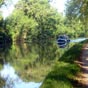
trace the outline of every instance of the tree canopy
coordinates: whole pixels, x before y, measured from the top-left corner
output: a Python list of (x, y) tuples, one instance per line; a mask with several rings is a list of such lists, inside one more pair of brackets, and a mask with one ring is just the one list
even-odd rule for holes
[(83, 21), (88, 21), (88, 0), (68, 0), (67, 4), (66, 5), (66, 16), (70, 18), (70, 19), (74, 18), (74, 17), (79, 19)]
[(61, 20), (61, 15), (58, 13), (57, 12), (55, 9), (50, 6), (48, 0), (26, 0), (24, 1), (20, 1), (16, 6), (15, 10), (12, 15), (8, 17), (6, 23), (7, 21), (7, 29), (9, 29), (12, 34), (12, 36), (13, 34), (15, 38), (16, 37), (20, 35), (20, 37), (25, 35), (28, 39), (38, 39), (42, 41), (42, 40), (47, 39), (54, 37), (55, 34), (57, 29), (58, 29), (59, 26), (57, 25), (64, 21)]
[(0, 8), (1, 6), (2, 5), (4, 4), (4, 0), (0, 0)]
[[(8, 37), (7, 41), (8, 40), (11, 38), (12, 38), (14, 44), (15, 41), (20, 47), (22, 55), (24, 55), (21, 47), (20, 45), (25, 43), (23, 42), (27, 42), (28, 46), (24, 45), (24, 47), (29, 48), (28, 51), (30, 51), (30, 53), (25, 50), (27, 49), (23, 49), (23, 50), (27, 52), (24, 53), (26, 57), (28, 52), (29, 54), (32, 53), (32, 48), (31, 50), (32, 45), (31, 45), (32, 43), (34, 47), (38, 42), (38, 48), (35, 48), (33, 51), (34, 56), (32, 54), (25, 58), (22, 56), (23, 60), (26, 59), (27, 64), (24, 66), (24, 61), (22, 62), (22, 66), (27, 69), (30, 64), (30, 61), (31, 59), (35, 62), (34, 63), (40, 59), (42, 61), (47, 62), (46, 59), (52, 60), (56, 60), (54, 62), (59, 59), (63, 53), (64, 58), (63, 60), (63, 56), (61, 59), (64, 61), (66, 60), (71, 62), (72, 60), (74, 64), (73, 58), (74, 59), (76, 59), (76, 54), (79, 55), (76, 53), (80, 53), (80, 51), (81, 47), (79, 43), (77, 46), (72, 47), (74, 45), (71, 45), (71, 50), (69, 52), (66, 48), (65, 52), (66, 50), (66, 57), (64, 53), (60, 48), (59, 50), (56, 42), (59, 34), (64, 34), (68, 35), (71, 39), (82, 37), (87, 37), (88, 35), (88, 29), (87, 25), (88, 17), (88, 0), (68, 0), (66, 6), (65, 16), (64, 16), (60, 13), (48, 3), (52, 1), (53, 0), (20, 0), (15, 6), (15, 8), (12, 14), (10, 14), (4, 21), (2, 15), (0, 15), (0, 35), (5, 35), (5, 38)], [(56, 69), (55, 73), (55, 77), (52, 78), (56, 78), (56, 73), (57, 75), (59, 72), (59, 70), (63, 70), (63, 72), (65, 75), (66, 79), (70, 77), (68, 73), (69, 72), (73, 73), (74, 70), (75, 70), (75, 67), (67, 64), (67, 67), (66, 67), (64, 72), (63, 68), (63, 64), (61, 64), (62, 68)], [(11, 52), (11, 58), (9, 58), (10, 61), (14, 60), (13, 61), (13, 64), (16, 60), (17, 62), (19, 58), (14, 59), (13, 56), (16, 57), (20, 54), (19, 53), (15, 55), (14, 55), (16, 51), (17, 52), (19, 52), (19, 50), (18, 48), (16, 49), (13, 43), (13, 48), (15, 52), (14, 52)], [(53, 80), (51, 81), (52, 75), (50, 72), (51, 76), (50, 80), (52, 83), (55, 87), (53, 87), (51, 84), (52, 88), (55, 88), (58, 86), (55, 83), (54, 85)], [(4, 0), (0, 0), (0, 5), (1, 7), (4, 3), (5, 5)], [(67, 88), (68, 86), (68, 81), (66, 84)], [(63, 87), (63, 85), (64, 84), (59, 83), (58, 85), (61, 84)], [(61, 77), (62, 73), (58, 75)], [(38, 51), (38, 53), (35, 53), (35, 51)], [(49, 46), (51, 45), (51, 42), (53, 46)], [(58, 62), (58, 67), (60, 66)], [(27, 79), (29, 76), (28, 74)], [(43, 53), (44, 51), (46, 53)], [(33, 57), (34, 57), (33, 60), (32, 57)], [(19, 63), (18, 67), (20, 65)], [(27, 72), (27, 70), (24, 71)], [(23, 73), (24, 75), (26, 74), (24, 73)], [(51, 85), (48, 83), (47, 83), (47, 84)], [(44, 60), (43, 58), (44, 55)], [(65, 64), (64, 67), (66, 66)], [(72, 68), (72, 69), (68, 69), (71, 68)], [(51, 87), (47, 87), (50, 88), (51, 88)], [(43, 52), (41, 52), (42, 50)], [(67, 74), (67, 78), (66, 76)], [(54, 79), (56, 80), (58, 79)], [(17, 43), (18, 42), (20, 43)], [(48, 53), (49, 52), (51, 53)], [(75, 54), (72, 54), (73, 53)], [(11, 59), (12, 57), (12, 60)], [(65, 81), (66, 83), (66, 80)]]

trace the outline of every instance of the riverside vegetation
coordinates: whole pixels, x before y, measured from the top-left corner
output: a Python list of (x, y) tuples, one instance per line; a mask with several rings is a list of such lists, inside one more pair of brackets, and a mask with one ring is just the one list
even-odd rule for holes
[[(16, 70), (20, 72), (20, 74), (19, 74), (24, 80), (28, 81), (29, 79), (29, 69), (33, 68), (32, 67), (32, 66), (37, 67), (33, 70), (31, 70), (35, 72), (30, 74), (38, 74), (36, 68), (40, 66), (41, 77), (39, 75), (38, 78), (30, 76), (33, 78), (40, 79), (37, 81), (41, 81), (42, 79), (42, 75), (44, 75), (46, 76), (41, 88), (73, 88), (75, 81), (75, 77), (78, 72), (80, 72), (80, 69), (74, 61), (77, 60), (80, 54), (82, 46), (85, 42), (84, 43), (72, 44), (69, 45), (69, 48), (66, 47), (65, 49), (59, 49), (57, 44), (56, 43), (57, 38), (59, 34), (66, 34), (72, 39), (78, 38), (81, 37), (87, 37), (88, 35), (88, 24), (87, 20), (88, 12), (87, 13), (88, 5), (88, 1), (82, 0), (83, 1), (77, 0), (68, 0), (66, 4), (65, 15), (64, 17), (61, 13), (58, 13), (56, 9), (50, 6), (50, 0), (20, 0), (15, 6), (15, 8), (12, 14), (10, 15), (4, 20), (2, 16), (2, 13), (0, 13), (0, 39), (1, 37), (0, 41), (1, 43), (5, 43), (7, 44), (9, 42), (13, 50), (8, 52), (8, 49), (4, 52), (6, 53), (7, 51), (9, 56), (9, 52), (16, 57), (18, 55), (14, 55), (15, 50), (16, 51), (19, 51), (19, 49), (14, 46), (15, 43), (20, 44), (21, 44), (25, 42), (29, 45), (27, 47), (31, 54), (32, 51), (33, 53), (33, 54), (26, 56), (24, 57), (26, 58), (19, 59), (15, 59), (10, 56), (12, 58), (6, 58), (6, 61), (13, 62), (12, 64)], [(0, 0), (0, 6), (4, 5), (6, 3), (2, 2), (5, 0)], [(23, 65), (19, 67), (19, 64), (15, 65), (16, 60), (17, 61)], [(31, 45), (37, 46), (37, 48), (32, 48), (33, 50), (30, 49)], [(23, 54), (21, 51), (22, 55), (26, 55), (28, 53), (27, 51)], [(37, 64), (36, 60), (41, 62), (41, 68), (40, 65), (40, 63)], [(26, 69), (23, 73), (19, 71), (23, 69)], [(31, 64), (32, 62), (36, 64), (36, 65), (36, 66)], [(3, 80), (1, 81), (0, 82), (3, 86)], [(36, 54), (35, 50), (39, 51)], [(47, 68), (47, 71), (43, 69)], [(27, 74), (27, 77), (25, 77), (25, 74)], [(10, 0), (7, 1), (10, 3)], [(6, 40), (4, 42), (3, 41), (1, 40)], [(20, 49), (22, 49), (21, 46)], [(4, 56), (3, 52), (2, 53)], [(2, 61), (3, 57), (1, 60)], [(2, 62), (1, 65), (3, 64)], [(43, 57), (44, 55), (44, 59)], [(42, 73), (41, 71), (42, 69)]]

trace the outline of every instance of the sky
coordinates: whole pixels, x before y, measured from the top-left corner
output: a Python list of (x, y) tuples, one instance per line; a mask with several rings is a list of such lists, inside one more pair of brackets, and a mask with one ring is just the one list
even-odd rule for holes
[(11, 3), (6, 2), (7, 4), (7, 6), (4, 6), (4, 4), (0, 10), (1, 12), (2, 10), (2, 14), (4, 18), (4, 19), (11, 14), (14, 9), (14, 7), (19, 0), (11, 0)]
[[(4, 88), (38, 88), (41, 86), (42, 82), (37, 83), (35, 82), (24, 82), (18, 75), (18, 73), (17, 75), (13, 67), (8, 63), (3, 65), (3, 69), (1, 71), (0, 69), (0, 74), (1, 78), (3, 78), (6, 82)], [(10, 87), (8, 87), (8, 86), (9, 86)]]
[[(3, 6), (2, 7), (0, 10), (1, 12), (2, 10), (3, 14), (4, 20), (8, 15), (9, 17), (9, 13), (10, 15), (14, 9), (14, 5), (20, 0), (11, 0), (11, 3), (8, 4), (7, 7)], [(53, 0), (53, 2), (49, 4), (51, 4), (51, 6), (52, 6), (58, 10), (58, 12), (64, 13), (62, 12), (64, 12), (65, 4), (66, 0)], [(8, 2), (7, 1), (7, 3), (8, 3)]]
[(53, 0), (53, 2), (49, 4), (51, 4), (51, 6), (55, 7), (58, 11), (59, 12), (63, 13), (65, 9), (65, 4), (67, 0)]

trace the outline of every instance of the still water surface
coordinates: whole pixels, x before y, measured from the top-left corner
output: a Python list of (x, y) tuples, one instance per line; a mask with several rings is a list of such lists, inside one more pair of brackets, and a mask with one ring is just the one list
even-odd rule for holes
[[(62, 55), (61, 52), (62, 54), (64, 50), (60, 50), (58, 47), (58, 45), (49, 43), (47, 44), (33, 44), (21, 43), (17, 43), (19, 44), (7, 45), (0, 45), (0, 69), (1, 67), (0, 73), (1, 79), (2, 77), (5, 81), (5, 85), (1, 87), (0, 85), (0, 88), (39, 88), (41, 85), (44, 79), (49, 72), (50, 72), (53, 65), (54, 61), (59, 59), (60, 55)], [(71, 42), (80, 42), (85, 40), (88, 38), (81, 38), (83, 39), (79, 38), (81, 39), (71, 40)]]
[(9, 64), (5, 64), (4, 63), (3, 68), (0, 72), (1, 77), (5, 80), (6, 80), (6, 84), (5, 84), (4, 88), (39, 88), (41, 84), (41, 81), (40, 83), (30, 82), (24, 82), (16, 73), (13, 67), (8, 63)]
[(53, 65), (55, 59), (58, 59), (58, 54), (56, 54), (57, 47), (55, 47), (51, 44), (47, 45), (32, 44), (28, 44), (24, 43), (25, 44), (19, 43), (21, 44), (16, 44), (5, 46), (1, 46), (0, 49), (0, 69), (1, 67), (0, 73), (1, 79), (2, 77), (5, 81), (6, 82), (4, 86), (0, 88), (39, 88), (41, 85), (44, 79), (49, 72), (50, 72)]

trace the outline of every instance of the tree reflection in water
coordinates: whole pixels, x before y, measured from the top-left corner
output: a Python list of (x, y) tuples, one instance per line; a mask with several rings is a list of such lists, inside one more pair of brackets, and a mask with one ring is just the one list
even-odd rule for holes
[[(11, 45), (2, 49), (1, 50), (0, 57), (3, 63), (2, 64), (0, 63), (2, 66), (4, 62), (4, 68), (6, 67), (7, 69), (7, 67), (11, 70), (10, 68), (14, 68), (15, 69), (17, 73), (19, 78), (21, 79), (23, 83), (26, 82), (24, 83), (28, 82), (26, 83), (32, 82), (36, 82), (41, 83), (49, 72), (50, 72), (53, 65), (54, 65), (54, 61), (59, 58), (61, 52), (59, 53), (58, 47), (56, 45), (50, 44), (46, 45), (48, 44), (43, 45), (45, 44), (39, 45), (41, 44), (32, 44), (21, 43), (17, 44), (13, 44), (11, 47)], [(5, 63), (10, 63), (10, 65), (8, 65)], [(13, 83), (12, 80), (11, 82)], [(30, 88), (32, 88), (31, 86)], [(20, 85), (21, 87), (21, 84)]]

